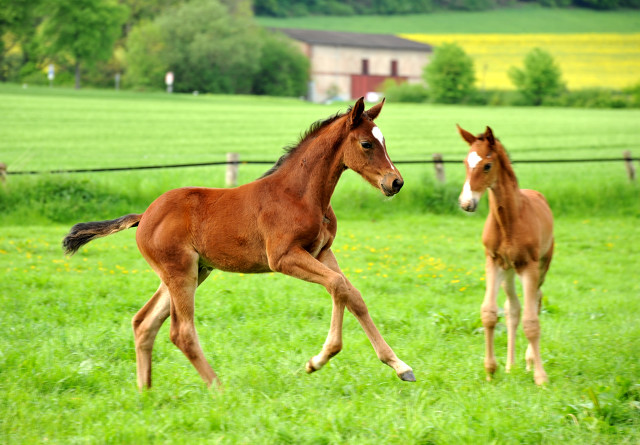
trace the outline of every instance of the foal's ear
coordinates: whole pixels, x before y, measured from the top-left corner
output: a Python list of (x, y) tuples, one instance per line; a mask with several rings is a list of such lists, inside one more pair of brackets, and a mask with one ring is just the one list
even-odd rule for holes
[(484, 136), (492, 147), (495, 146), (495, 138), (493, 134), (492, 129), (488, 126), (487, 125)]
[(364, 110), (364, 97), (360, 97), (353, 106), (351, 110), (348, 118), (347, 123), (351, 128), (355, 128), (359, 124), (363, 114)]
[(366, 112), (367, 115), (372, 121), (376, 119), (380, 112), (385, 102), (385, 98), (383, 98), (381, 102), (378, 104), (372, 107), (368, 110)]
[(469, 145), (473, 144), (476, 140), (476, 139), (477, 138), (467, 131), (463, 129), (457, 124), (456, 125), (458, 131), (461, 136)]

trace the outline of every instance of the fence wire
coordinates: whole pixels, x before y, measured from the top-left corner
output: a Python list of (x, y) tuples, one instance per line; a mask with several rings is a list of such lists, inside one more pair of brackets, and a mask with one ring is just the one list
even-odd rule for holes
[[(24, 175), (57, 174), (92, 173), (101, 172), (133, 171), (140, 170), (167, 169), (211, 166), (230, 165), (274, 165), (276, 161), (249, 160), (244, 161), (224, 161), (193, 163), (157, 165), (118, 167), (100, 168), (67, 169), (49, 170), (15, 171), (8, 170), (4, 171), (6, 175)], [(514, 164), (534, 164), (557, 163), (589, 163), (612, 162), (625, 162), (640, 161), (640, 158), (626, 157), (620, 158), (569, 159), (525, 160), (510, 160)], [(461, 164), (463, 160), (426, 160), (402, 160), (394, 161), (394, 164)]]

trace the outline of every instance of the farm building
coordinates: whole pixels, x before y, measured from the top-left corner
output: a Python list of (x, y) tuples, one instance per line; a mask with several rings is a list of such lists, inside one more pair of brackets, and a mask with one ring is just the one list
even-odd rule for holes
[(310, 59), (311, 73), (308, 97), (310, 101), (320, 102), (335, 98), (354, 99), (379, 90), (379, 85), (387, 79), (394, 79), (400, 82), (420, 83), (424, 67), (429, 61), (432, 54), (432, 47), (426, 44), (408, 40), (392, 35), (370, 34), (281, 28), (277, 30), (296, 41), (305, 55)]

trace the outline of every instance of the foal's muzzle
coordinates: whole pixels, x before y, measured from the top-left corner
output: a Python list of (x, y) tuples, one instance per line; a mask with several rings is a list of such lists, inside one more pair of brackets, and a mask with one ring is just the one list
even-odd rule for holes
[(395, 174), (386, 174), (383, 178), (380, 184), (380, 188), (386, 196), (392, 196), (398, 193), (402, 187), (403, 187), (404, 183), (403, 179), (399, 176)]
[(474, 198), (469, 199), (471, 200), (467, 200), (463, 201), (461, 198), (459, 201), (459, 206), (465, 211), (469, 212), (473, 212), (477, 209), (478, 201)]

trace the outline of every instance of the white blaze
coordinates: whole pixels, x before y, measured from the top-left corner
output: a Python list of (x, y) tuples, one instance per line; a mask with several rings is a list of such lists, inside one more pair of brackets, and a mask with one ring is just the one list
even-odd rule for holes
[[(375, 126), (374, 126), (372, 130), (372, 133), (374, 137), (378, 140), (383, 147), (384, 147), (384, 137), (379, 127)], [(392, 170), (396, 170), (388, 156), (386, 152), (385, 151), (385, 156), (389, 163), (392, 169)]]
[(374, 126), (372, 130), (372, 133), (375, 138), (384, 146), (384, 138), (382, 133), (378, 126)]
[(472, 151), (474, 152), (470, 152), (468, 156), (467, 161), (469, 168), (474, 169), (477, 165), (482, 159), (477, 153), (476, 151)]

